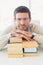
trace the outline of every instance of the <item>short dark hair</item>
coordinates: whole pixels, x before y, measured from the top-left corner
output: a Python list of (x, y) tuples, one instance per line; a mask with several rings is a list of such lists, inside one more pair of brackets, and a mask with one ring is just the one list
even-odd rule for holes
[(17, 13), (28, 13), (30, 19), (31, 16), (31, 13), (29, 9), (30, 8), (28, 8), (25, 6), (20, 6), (16, 8), (14, 12), (14, 16), (16, 16)]

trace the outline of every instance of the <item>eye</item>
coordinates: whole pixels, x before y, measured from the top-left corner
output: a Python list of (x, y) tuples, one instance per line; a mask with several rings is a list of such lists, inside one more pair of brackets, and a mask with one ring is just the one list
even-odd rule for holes
[(20, 21), (22, 19), (20, 18), (16, 19)]
[(24, 18), (24, 20), (27, 20), (27, 18)]
[(28, 18), (24, 18), (23, 20), (28, 20)]

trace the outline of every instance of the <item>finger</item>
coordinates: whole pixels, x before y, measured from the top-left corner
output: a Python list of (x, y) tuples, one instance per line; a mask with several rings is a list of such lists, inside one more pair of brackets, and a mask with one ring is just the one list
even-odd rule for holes
[(12, 31), (11, 36), (19, 36), (17, 33), (13, 32)]
[(25, 35), (27, 37), (32, 37), (32, 34), (28, 32), (24, 31), (17, 30), (16, 33)]
[(28, 42), (29, 38), (23, 35), (18, 36), (25, 39), (26, 39)]

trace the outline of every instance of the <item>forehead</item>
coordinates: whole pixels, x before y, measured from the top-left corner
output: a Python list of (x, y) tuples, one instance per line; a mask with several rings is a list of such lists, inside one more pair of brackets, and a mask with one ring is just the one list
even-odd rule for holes
[(29, 14), (27, 13), (16, 13), (16, 18), (28, 18), (29, 16)]

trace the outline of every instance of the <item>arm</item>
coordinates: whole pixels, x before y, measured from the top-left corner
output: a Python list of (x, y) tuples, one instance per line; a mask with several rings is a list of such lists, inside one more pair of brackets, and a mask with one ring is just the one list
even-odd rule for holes
[(4, 46), (8, 43), (8, 39), (11, 37), (10, 33), (12, 29), (10, 25), (3, 33), (4, 34), (0, 35), (0, 50), (3, 49)]
[(37, 34), (36, 34), (33, 39), (34, 39), (38, 42), (41, 47), (43, 47), (43, 35)]
[(7, 44), (10, 37), (11, 37), (10, 33), (8, 34), (6, 34), (0, 37), (0, 50), (4, 48), (3, 47)]
[(34, 39), (39, 43), (39, 45), (43, 47), (43, 27), (39, 26), (41, 25), (35, 24), (31, 24), (31, 31), (37, 34), (34, 35)]
[(13, 26), (10, 25), (10, 26), (5, 29), (1, 35), (2, 36), (6, 34), (7, 34), (13, 30)]

